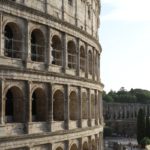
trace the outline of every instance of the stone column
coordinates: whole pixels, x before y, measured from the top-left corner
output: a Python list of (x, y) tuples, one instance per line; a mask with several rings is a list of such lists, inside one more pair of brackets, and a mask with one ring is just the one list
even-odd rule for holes
[(5, 83), (4, 79), (0, 79), (0, 124), (4, 124), (5, 122), (5, 101), (6, 101), (4, 93), (4, 88), (5, 84), (4, 81)]
[(100, 54), (98, 54), (98, 81), (100, 81)]
[(65, 4), (64, 0), (62, 0), (62, 20), (64, 20), (64, 17), (65, 13), (64, 15), (65, 11), (64, 8), (65, 10)]
[(50, 57), (51, 59), (51, 44), (50, 33), (50, 29), (48, 25), (47, 27), (47, 31), (46, 35), (47, 39), (46, 44), (45, 59), (46, 59), (45, 62), (46, 67), (48, 70), (51, 63), (50, 61), (51, 61)]
[(83, 146), (82, 141), (83, 141), (81, 137), (79, 140), (79, 149), (82, 150), (83, 150)]
[(92, 79), (94, 80), (95, 79), (94, 70), (95, 66), (94, 68), (94, 59), (95, 61), (94, 54), (94, 48), (92, 48)]
[(78, 26), (78, 16), (77, 11), (78, 13), (78, 0), (75, 0), (75, 25)]
[(48, 102), (48, 116), (47, 114), (48, 118), (47, 118), (49, 125), (49, 130), (52, 131), (53, 116), (53, 89), (52, 91), (53, 87), (52, 89), (53, 85), (54, 84), (49, 83), (47, 84), (47, 88)]
[(27, 104), (26, 111), (27, 109), (26, 114), (26, 118), (27, 122), (32, 122), (32, 96), (31, 92), (32, 86), (32, 81), (28, 81), (27, 83), (27, 87), (26, 91), (27, 89), (26, 96), (26, 106)]
[(26, 24), (25, 27), (26, 25), (25, 34), (25, 38), (26, 36), (25, 41), (25, 50), (26, 52), (25, 55), (26, 53), (25, 57), (26, 67), (28, 67), (28, 62), (32, 61), (31, 60), (31, 36), (29, 32), (29, 22), (27, 19), (25, 23)]
[(77, 38), (77, 76), (80, 76), (80, 49), (79, 42), (79, 38)]
[(89, 146), (89, 150), (92, 150), (92, 144), (91, 135), (90, 137), (89, 135), (88, 140), (89, 145), (87, 146)]
[(4, 56), (4, 37), (3, 24), (3, 14), (1, 11), (0, 16), (0, 56)]
[(65, 96), (64, 101), (64, 106), (65, 110), (64, 108), (65, 112), (64, 118), (65, 124), (65, 128), (68, 129), (69, 129), (69, 123), (70, 117), (69, 112), (70, 114), (69, 107), (69, 100), (70, 102), (69, 95), (69, 85), (65, 85), (65, 89), (64, 98)]
[(102, 94), (103, 93), (99, 92), (99, 101), (100, 105), (99, 114), (99, 120), (100, 124), (103, 124), (103, 107)]
[(48, 8), (47, 1), (48, 0), (45, 0), (45, 12), (46, 14), (48, 9), (47, 6)]
[(100, 110), (99, 106), (100, 104), (99, 103), (98, 96), (98, 92), (99, 91), (95, 90), (95, 124), (98, 125), (99, 123), (98, 124), (99, 120), (98, 117), (99, 119), (99, 108)]
[(88, 61), (89, 63), (88, 58), (88, 47), (86, 42), (85, 45), (86, 58), (85, 62), (86, 64), (85, 77), (88, 78), (88, 69), (89, 71), (88, 66)]
[(91, 126), (91, 92), (89, 88), (88, 91), (88, 126)]
[(66, 33), (63, 33), (63, 34), (62, 38), (63, 36), (62, 42), (63, 40), (62, 44), (63, 43), (62, 47), (63, 51), (63, 61), (64, 59), (63, 64), (63, 71), (65, 74), (67, 67), (68, 69), (68, 57), (67, 44), (67, 37)]
[(90, 10), (91, 12), (91, 31), (93, 36), (93, 29), (94, 31), (93, 27), (94, 29), (93, 22), (93, 15), (94, 11), (93, 10), (93, 0), (91, 2)]
[(25, 96), (26, 94), (25, 101), (25, 105), (26, 103), (25, 108), (25, 122), (27, 123), (26, 132), (29, 133), (30, 133), (30, 124), (32, 121), (32, 96), (31, 92), (32, 86), (32, 81), (27, 81), (26, 83), (26, 87), (25, 94), (26, 92)]
[(100, 144), (99, 150), (104, 150), (104, 146), (103, 148), (104, 145), (103, 140), (103, 133), (101, 131), (99, 135), (100, 139), (99, 137), (99, 144), (100, 142), (99, 146)]
[(79, 108), (79, 127), (83, 128), (82, 127), (82, 92), (81, 87), (78, 87), (78, 93), (79, 105), (78, 104)]
[(85, 18), (84, 23), (85, 32), (87, 29), (86, 23), (87, 21), (86, 22), (87, 14), (87, 10), (86, 1), (85, 3), (85, 17), (84, 20)]

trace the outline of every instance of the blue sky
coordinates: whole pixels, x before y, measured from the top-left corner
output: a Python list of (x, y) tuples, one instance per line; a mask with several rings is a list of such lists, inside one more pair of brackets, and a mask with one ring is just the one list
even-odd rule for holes
[(100, 41), (103, 50), (101, 57), (101, 79), (105, 86), (104, 90), (107, 91), (111, 90), (116, 90), (116, 91), (120, 89), (120, 87), (125, 87), (125, 89), (129, 90), (132, 88), (139, 88), (146, 89), (150, 90), (150, 31), (150, 0), (101, 0), (101, 16), (100, 14), (101, 22), (99, 31)]

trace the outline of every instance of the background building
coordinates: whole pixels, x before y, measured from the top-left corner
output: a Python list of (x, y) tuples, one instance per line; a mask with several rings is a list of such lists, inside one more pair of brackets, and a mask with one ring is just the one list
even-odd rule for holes
[(98, 39), (98, 35), (100, 4), (99, 0), (10, 0), (0, 0), (0, 150), (88, 150), (102, 150), (103, 132), (102, 103), (102, 94), (103, 86), (100, 79), (100, 60), (101, 48)]
[(104, 109), (104, 118), (106, 125), (107, 126), (111, 127), (113, 130), (113, 132), (121, 136), (131, 137), (136, 136), (137, 118), (138, 113), (139, 109), (143, 109), (145, 113), (146, 116), (149, 116), (150, 110), (150, 104), (132, 103), (107, 103), (105, 101), (103, 105)]

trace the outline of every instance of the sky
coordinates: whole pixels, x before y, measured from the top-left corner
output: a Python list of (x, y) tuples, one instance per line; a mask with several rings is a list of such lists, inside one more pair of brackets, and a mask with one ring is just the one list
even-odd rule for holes
[(102, 45), (101, 64), (101, 79), (104, 86), (104, 90), (108, 92), (111, 90), (118, 91), (121, 87), (125, 87), (126, 90), (130, 90), (132, 88), (138, 88), (150, 90), (150, 7), (149, 9), (150, 4), (150, 0), (101, 0), (101, 4), (100, 27), (99, 32), (101, 47)]

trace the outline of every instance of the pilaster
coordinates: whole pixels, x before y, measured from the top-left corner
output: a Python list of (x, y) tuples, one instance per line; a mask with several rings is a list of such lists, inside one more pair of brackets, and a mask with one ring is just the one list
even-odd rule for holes
[(3, 30), (3, 15), (1, 11), (0, 16), (0, 56), (4, 56), (4, 38), (3, 35), (4, 37)]
[(82, 92), (81, 87), (78, 87), (78, 98), (79, 102), (78, 100), (79, 104), (79, 127), (83, 128), (82, 127)]
[(25, 22), (26, 26), (25, 24), (26, 28), (26, 30), (24, 34), (25, 34), (25, 52), (26, 52), (25, 54), (26, 58), (25, 56), (26, 67), (28, 67), (28, 62), (32, 61), (31, 60), (31, 39), (29, 31), (29, 23), (27, 19)]
[(69, 113), (70, 115), (69, 106), (69, 87), (70, 89), (69, 85), (65, 85), (65, 92), (64, 97), (65, 95), (64, 102), (64, 106), (65, 110), (64, 108), (65, 112), (63, 113), (65, 113), (64, 117), (65, 125), (65, 129), (69, 129), (69, 119), (70, 121)]
[(99, 106), (98, 96), (98, 92), (99, 91), (95, 90), (95, 124), (98, 125), (99, 124), (98, 120), (99, 121), (98, 117), (99, 119), (99, 116), (98, 110), (100, 109)]
[(64, 6), (65, 8), (64, 4), (65, 6), (64, 0), (62, 0), (62, 20), (64, 20), (64, 15), (65, 11), (64, 8), (65, 10)]
[(5, 124), (5, 99), (6, 101), (4, 93), (5, 80), (4, 79), (0, 79), (0, 122), (1, 126), (3, 124)]
[(63, 59), (64, 57), (63, 61), (64, 59), (63, 64), (63, 69), (64, 73), (65, 73), (68, 66), (68, 58), (67, 45), (67, 37), (66, 33), (63, 33), (63, 37), (62, 35), (63, 38), (62, 43), (63, 43), (62, 47), (63, 51)]
[(77, 14), (78, 10), (78, 0), (75, 0), (75, 25), (78, 26), (78, 12)]
[(77, 76), (80, 76), (80, 51), (79, 42), (79, 38), (77, 38)]
[(88, 126), (91, 126), (91, 92), (89, 88), (88, 91)]
[(50, 33), (50, 29), (47, 25), (47, 31), (46, 35), (47, 39), (46, 44), (45, 59), (46, 59), (45, 62), (45, 63), (47, 70), (50, 65), (52, 63), (50, 62), (51, 60), (50, 61), (51, 55), (51, 44)]
[(48, 116), (49, 130), (52, 131), (53, 115), (53, 89), (52, 91), (53, 84), (49, 83), (48, 84), (47, 88), (48, 86), (47, 90), (48, 89), (47, 93), (48, 95), (47, 94), (48, 98)]
[(86, 66), (85, 73), (85, 77), (88, 78), (88, 68), (89, 70), (88, 66), (89, 62), (88, 56), (89, 58), (88, 53), (88, 47), (86, 42), (85, 44), (86, 56), (86, 63), (85, 61), (86, 65), (85, 68)]
[(30, 124), (32, 121), (32, 97), (31, 93), (32, 85), (32, 81), (27, 81), (26, 84), (26, 91), (25, 89), (26, 93), (25, 96), (26, 94), (25, 101), (26, 102), (25, 109), (25, 119), (26, 121), (25, 122), (27, 123), (26, 132), (29, 133), (30, 133)]

